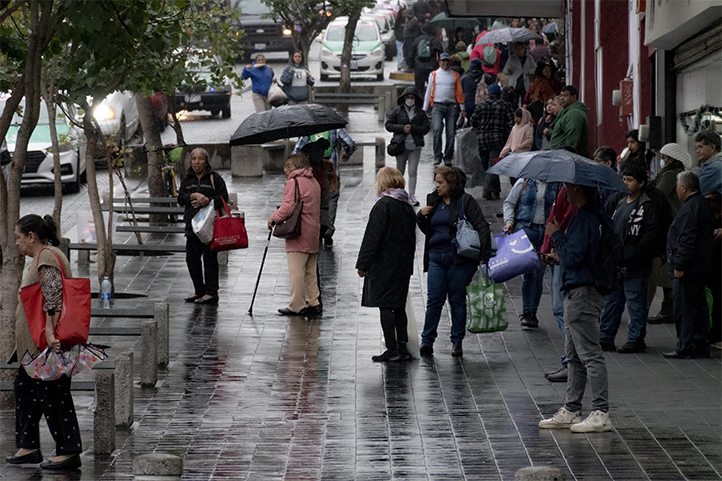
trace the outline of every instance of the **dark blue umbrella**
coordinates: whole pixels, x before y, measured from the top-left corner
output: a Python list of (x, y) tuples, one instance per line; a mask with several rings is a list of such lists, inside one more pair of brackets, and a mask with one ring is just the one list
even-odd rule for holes
[(518, 178), (544, 180), (548, 182), (562, 182), (595, 187), (601, 189), (629, 192), (621, 177), (611, 168), (566, 150), (554, 150), (512, 153), (490, 168), (486, 173)]

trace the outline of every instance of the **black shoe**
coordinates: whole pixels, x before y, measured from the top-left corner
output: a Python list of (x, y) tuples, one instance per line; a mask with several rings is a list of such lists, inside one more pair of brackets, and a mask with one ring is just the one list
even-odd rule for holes
[(326, 246), (332, 246), (334, 243), (332, 236), (327, 236), (324, 236), (324, 241)]
[(316, 318), (321, 316), (323, 312), (323, 310), (320, 304), (316, 306), (308, 306), (301, 310), (300, 314), (310, 318)]
[(496, 217), (499, 218), (503, 218), (503, 213), (504, 212), (500, 211), (496, 213)]
[(44, 469), (53, 470), (69, 470), (81, 468), (82, 464), (81, 459), (79, 454), (76, 454), (71, 457), (63, 461), (55, 462), (48, 460), (45, 461), (40, 464), (40, 468)]
[(619, 353), (644, 353), (646, 349), (646, 344), (643, 342), (628, 342), (616, 350)]
[(219, 297), (217, 295), (212, 297), (205, 300), (202, 296), (195, 300), (195, 304), (200, 304), (217, 305), (219, 301)]
[(383, 353), (379, 355), (372, 356), (372, 361), (377, 362), (393, 362), (401, 360), (397, 349), (388, 349)]
[(618, 350), (613, 342), (610, 342), (600, 341), (600, 345), (603, 351), (615, 352)]
[(6, 457), (6, 463), (11, 464), (17, 465), (24, 464), (37, 464), (43, 462), (43, 457), (40, 450), (38, 449), (27, 454), (20, 456), (11, 455)]
[(520, 317), (521, 326), (529, 328), (537, 328), (539, 323), (535, 313), (528, 312), (524, 313)]
[(399, 343), (398, 347), (399, 361), (409, 361), (413, 359), (406, 346), (406, 343)]
[(494, 192), (493, 195), (494, 200), (499, 200), (500, 198), (500, 193), (498, 192)]
[(549, 373), (545, 373), (545, 378), (551, 382), (567, 382), (568, 371), (566, 366), (562, 366), (561, 368), (556, 371)]
[(452, 348), (451, 355), (454, 357), (463, 357), (463, 352), (462, 343), (461, 341), (459, 342), (452, 343)]
[(184, 298), (185, 303), (186, 302), (193, 303), (198, 299), (204, 297), (201, 295), (193, 295), (195, 296), (191, 296)]
[(301, 312), (294, 312), (287, 308), (280, 308), (282, 309), (278, 309), (278, 311), (281, 315), (290, 316), (302, 316)]
[(656, 316), (647, 318), (648, 324), (673, 324), (675, 323), (674, 319), (671, 315), (660, 313)]
[(673, 359), (692, 359), (693, 357), (691, 354), (681, 353), (677, 351), (672, 351), (670, 352), (662, 353), (662, 356), (666, 358)]
[(420, 355), (423, 356), (432, 356), (434, 352), (433, 347), (434, 346), (426, 345), (422, 345), (420, 348)]

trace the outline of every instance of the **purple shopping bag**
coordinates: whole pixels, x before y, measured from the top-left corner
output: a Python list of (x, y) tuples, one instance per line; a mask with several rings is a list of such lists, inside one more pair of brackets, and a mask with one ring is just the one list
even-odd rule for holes
[(536, 269), (540, 268), (540, 260), (531, 243), (523, 229), (509, 235), (503, 234), (495, 236), (497, 247), (497, 255), (489, 260), (489, 274), (495, 283), (501, 283)]

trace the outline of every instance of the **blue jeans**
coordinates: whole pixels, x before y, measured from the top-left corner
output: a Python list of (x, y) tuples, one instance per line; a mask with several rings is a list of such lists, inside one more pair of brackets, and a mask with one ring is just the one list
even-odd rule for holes
[[(451, 165), (454, 153), (454, 148), (456, 124), (458, 116), (457, 107), (456, 103), (434, 103), (432, 111), (431, 128), (433, 143), (434, 160), (437, 165), (443, 159), (446, 164)], [(442, 153), (442, 132), (445, 127), (445, 141), (446, 145)]]
[[(562, 283), (561, 268), (560, 266), (550, 266), (551, 276), (550, 290), (552, 309), (553, 314), (556, 320), (562, 336), (562, 341), (565, 342), (564, 304), (564, 294), (561, 290)], [(562, 364), (566, 364), (567, 360), (565, 354), (562, 358)]]
[[(522, 293), (523, 313), (536, 313), (538, 308), (543, 291), (543, 279), (545, 272), (546, 264), (540, 262), (541, 268), (529, 272), (523, 275), (522, 285), (521, 287)], [(533, 224), (523, 228), (531, 243), (537, 252), (541, 249), (544, 235), (544, 225), (540, 224)]]
[(623, 289), (605, 297), (605, 303), (600, 318), (600, 342), (613, 344), (620, 325), (625, 303), (630, 317), (627, 341), (634, 343), (643, 343), (646, 335), (647, 313), (647, 293), (649, 276), (625, 278)]
[(397, 39), (396, 41), (397, 55), (397, 66), (398, 70), (401, 70), (401, 66), (404, 59), (404, 52), (403, 50), (404, 42)]
[(452, 324), (451, 329), (451, 342), (461, 342), (465, 336), (467, 311), (466, 302), (466, 288), (470, 283), (477, 269), (476, 265), (465, 265), (457, 266), (454, 262), (454, 250), (452, 246), (441, 248), (432, 248), (429, 252), (430, 260), (428, 274), (428, 293), (424, 327), (422, 334), (422, 345), (432, 346), (437, 336), (437, 330), (442, 310), (447, 297), (450, 303)]

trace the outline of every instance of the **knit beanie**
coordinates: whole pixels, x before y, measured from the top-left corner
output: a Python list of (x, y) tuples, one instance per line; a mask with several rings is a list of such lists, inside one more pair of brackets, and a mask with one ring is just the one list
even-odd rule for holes
[(683, 163), (685, 170), (691, 170), (692, 166), (692, 160), (690, 154), (680, 145), (676, 143), (669, 143), (664, 145), (660, 151), (660, 154), (666, 155), (670, 157)]

